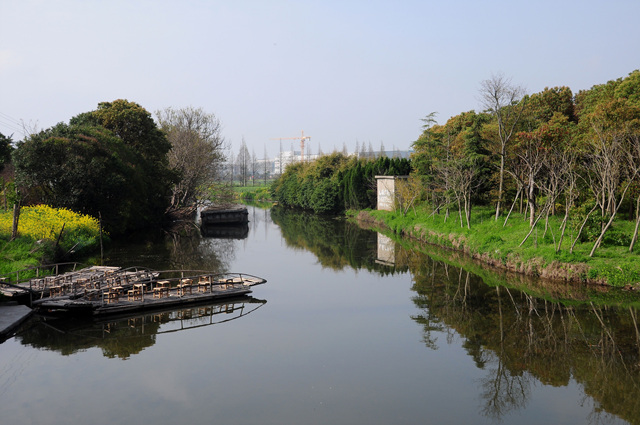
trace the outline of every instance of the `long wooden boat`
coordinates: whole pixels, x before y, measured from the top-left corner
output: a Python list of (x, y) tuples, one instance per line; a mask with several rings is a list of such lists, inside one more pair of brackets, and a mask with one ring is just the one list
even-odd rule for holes
[(265, 283), (266, 279), (244, 273), (226, 273), (222, 274), (206, 273), (193, 274), (185, 271), (165, 271), (156, 273), (152, 279), (135, 283), (128, 287), (118, 286), (110, 286), (97, 291), (88, 292), (80, 296), (70, 297), (54, 297), (33, 301), (32, 306), (42, 312), (54, 314), (91, 315), (96, 317), (122, 314), (182, 306), (209, 301), (214, 301), (244, 296), (252, 292), (251, 287)]

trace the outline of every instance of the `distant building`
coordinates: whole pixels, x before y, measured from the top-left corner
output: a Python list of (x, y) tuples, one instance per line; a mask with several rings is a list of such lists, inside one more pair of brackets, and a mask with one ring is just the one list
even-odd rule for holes
[[(281, 174), (285, 171), (287, 166), (293, 163), (300, 162), (302, 158), (299, 150), (292, 150), (288, 151), (280, 151), (273, 159), (257, 159), (257, 174), (263, 175), (266, 166), (267, 174), (276, 176)], [(402, 151), (398, 150), (378, 152), (354, 152), (347, 155), (367, 159), (375, 159), (381, 156), (385, 156), (391, 158), (404, 158), (409, 159), (413, 151), (409, 150)], [(304, 156), (304, 161), (306, 162), (315, 160), (319, 158), (322, 154), (312, 154), (308, 152)]]
[[(281, 174), (285, 171), (287, 166), (293, 163), (299, 162), (303, 159), (299, 151), (282, 151), (275, 157), (273, 161), (274, 165), (274, 174)], [(304, 162), (312, 161), (319, 158), (320, 155), (316, 154), (312, 154), (306, 153), (304, 156)]]

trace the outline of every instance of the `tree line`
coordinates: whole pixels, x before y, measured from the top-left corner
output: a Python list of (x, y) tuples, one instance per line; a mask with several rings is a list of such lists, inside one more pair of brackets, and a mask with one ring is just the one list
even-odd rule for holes
[(314, 161), (290, 164), (285, 171), (272, 185), (272, 197), (280, 204), (287, 206), (311, 210), (317, 213), (341, 213), (348, 209), (356, 209), (373, 208), (376, 204), (376, 175), (407, 175), (411, 170), (410, 160), (399, 158), (379, 157), (375, 160), (369, 158), (365, 159), (347, 156), (338, 152), (323, 156)]
[(413, 144), (413, 174), (422, 181), (424, 201), (435, 211), (457, 208), (466, 220), (460, 224), (471, 228), (470, 211), (473, 205), (495, 205), (495, 220), (506, 224), (515, 207), (526, 216), (532, 231), (541, 219), (547, 227), (549, 216), (559, 214), (563, 216), (557, 247), (559, 251), (569, 220), (579, 219), (578, 234), (573, 243), (579, 239), (586, 225), (596, 225), (597, 230), (591, 255), (595, 252), (620, 211), (629, 211), (628, 216), (637, 223), (628, 243), (630, 251), (636, 243), (640, 218), (640, 71), (636, 70), (625, 77), (581, 91), (574, 95), (568, 87), (546, 88), (541, 92), (530, 95), (502, 75), (496, 75), (482, 82), (480, 93), (484, 110), (480, 112), (468, 111), (452, 117), (443, 125), (436, 124), (434, 112), (425, 117), (422, 134)]
[[(10, 137), (0, 136), (0, 151), (5, 169), (2, 182), (5, 198), (9, 195), (15, 205), (44, 204), (101, 218), (105, 228), (115, 236), (139, 228), (160, 225), (168, 215), (193, 206), (211, 184), (218, 179), (219, 168), (225, 158), (223, 154), (224, 140), (221, 134), (221, 124), (217, 118), (199, 108), (165, 109), (156, 113), (156, 119), (139, 104), (122, 99), (99, 103), (96, 110), (80, 114), (63, 123), (27, 136), (21, 141), (14, 143)], [(9, 181), (13, 182), (13, 189), (5, 183)]]

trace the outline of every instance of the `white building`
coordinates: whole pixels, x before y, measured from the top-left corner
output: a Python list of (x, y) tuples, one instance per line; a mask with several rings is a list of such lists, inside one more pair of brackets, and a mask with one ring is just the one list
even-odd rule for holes
[[(283, 173), (288, 165), (293, 163), (300, 162), (302, 158), (299, 151), (282, 151), (275, 157), (273, 161), (274, 165), (274, 174), (278, 175)], [(304, 161), (312, 161), (320, 157), (318, 154), (310, 154), (308, 153), (304, 155)]]

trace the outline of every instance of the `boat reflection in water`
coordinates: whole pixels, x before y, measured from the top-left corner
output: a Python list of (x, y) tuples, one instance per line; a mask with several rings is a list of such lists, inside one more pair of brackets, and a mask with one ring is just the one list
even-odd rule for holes
[(220, 224), (216, 225), (207, 225), (203, 224), (201, 227), (201, 236), (209, 238), (232, 239), (247, 239), (249, 232), (249, 227), (248, 223), (238, 223), (236, 224), (230, 223), (223, 225)]
[[(158, 335), (222, 324), (245, 316), (266, 304), (266, 300), (261, 300), (248, 296), (212, 303), (205, 303), (184, 308), (147, 312), (134, 315), (114, 317), (100, 320), (80, 317), (53, 317), (41, 316), (38, 321), (45, 326), (33, 326), (20, 333), (17, 337), (23, 344), (59, 352), (65, 356), (93, 347), (98, 347), (102, 349), (104, 356), (112, 358), (117, 357), (125, 359), (155, 344)], [(49, 338), (42, 338), (40, 334), (46, 328), (57, 332), (48, 332)]]

